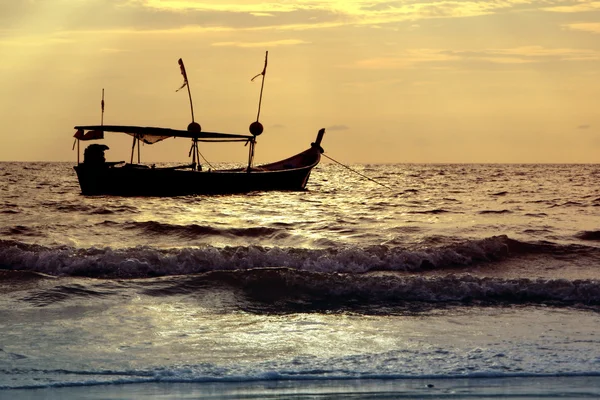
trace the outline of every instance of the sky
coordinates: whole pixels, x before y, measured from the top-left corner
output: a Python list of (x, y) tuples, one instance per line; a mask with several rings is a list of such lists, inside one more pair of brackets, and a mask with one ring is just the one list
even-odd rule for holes
[[(185, 129), (191, 120), (187, 90), (176, 92), (183, 82), (177, 61), (181, 57), (186, 65), (196, 118), (203, 130), (245, 134), (256, 117), (261, 81), (249, 79), (262, 71), (266, 50), (269, 54), (260, 119), (266, 130), (258, 139), (255, 160), (260, 163), (284, 158), (307, 148), (321, 127), (328, 129), (322, 144), (328, 156), (345, 163), (600, 163), (600, 1), (562, 0), (437, 0), (415, 1), (305, 0), (0, 0), (0, 161), (77, 161), (77, 152), (72, 150), (74, 126), (101, 123), (100, 97), (105, 90), (104, 124), (154, 126)], [(158, 144), (141, 146), (142, 161), (188, 161), (189, 139), (169, 139)], [(209, 161), (246, 161), (247, 148), (240, 144), (203, 144), (200, 150)], [(106, 132), (107, 160), (129, 160), (131, 137)]]

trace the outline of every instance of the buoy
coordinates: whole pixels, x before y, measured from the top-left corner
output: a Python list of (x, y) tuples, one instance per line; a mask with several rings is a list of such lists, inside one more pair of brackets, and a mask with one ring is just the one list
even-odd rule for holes
[(190, 132), (196, 133), (200, 133), (201, 131), (201, 125), (196, 122), (192, 122), (188, 125), (187, 130)]
[(252, 135), (256, 136), (260, 135), (263, 131), (263, 126), (260, 122), (256, 121), (252, 123), (251, 123), (249, 127), (249, 130)]

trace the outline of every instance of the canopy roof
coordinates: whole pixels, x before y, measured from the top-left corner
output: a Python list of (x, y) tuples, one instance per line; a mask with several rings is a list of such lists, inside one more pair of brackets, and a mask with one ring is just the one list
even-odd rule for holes
[(105, 125), (93, 125), (91, 126), (75, 126), (75, 129), (96, 131), (125, 133), (129, 135), (133, 136), (147, 144), (152, 144), (170, 137), (180, 137), (196, 139), (202, 141), (244, 141), (252, 139), (252, 135), (235, 134), (211, 132), (195, 132), (184, 130), (178, 130), (167, 128), (151, 127), (129, 126)]

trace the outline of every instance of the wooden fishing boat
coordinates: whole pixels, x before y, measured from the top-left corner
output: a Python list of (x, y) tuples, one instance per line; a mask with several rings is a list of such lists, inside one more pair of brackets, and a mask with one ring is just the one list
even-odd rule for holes
[[(191, 164), (173, 167), (158, 167), (141, 164), (118, 162), (106, 162), (104, 158), (105, 145), (92, 144), (86, 149), (83, 162), (74, 167), (83, 195), (153, 196), (171, 196), (195, 194), (214, 194), (241, 193), (253, 191), (286, 190), (302, 190), (306, 187), (311, 171), (319, 162), (323, 150), (320, 146), (325, 130), (321, 128), (316, 139), (307, 150), (280, 161), (262, 165), (234, 169), (216, 170), (202, 170), (195, 161)], [(134, 140), (138, 140), (151, 144), (158, 137), (191, 137), (193, 142), (192, 152), (197, 155), (197, 143), (201, 141), (243, 141), (250, 144), (252, 153), (256, 137), (249, 135), (234, 135), (221, 133), (180, 131), (171, 129), (125, 126), (77, 126), (78, 131), (87, 134), (91, 132), (123, 132), (134, 136)]]
[[(74, 136), (77, 144), (78, 164), (74, 168), (77, 174), (82, 193), (86, 195), (155, 196), (171, 196), (195, 194), (212, 194), (241, 193), (253, 191), (284, 190), (302, 190), (306, 187), (311, 171), (319, 162), (322, 152), (321, 143), (325, 130), (320, 130), (315, 141), (307, 150), (280, 161), (257, 166), (253, 165), (254, 154), (257, 136), (263, 132), (263, 127), (259, 120), (268, 52), (266, 52), (264, 70), (252, 79), (262, 75), (262, 82), (256, 121), (249, 125), (250, 135), (212, 132), (202, 132), (200, 124), (194, 121), (194, 113), (190, 88), (183, 61), (179, 59), (179, 65), (185, 82), (180, 89), (187, 86), (190, 103), (192, 121), (186, 130), (150, 127), (104, 125), (104, 90), (101, 103), (102, 111), (101, 125), (76, 126), (77, 131)], [(165, 139), (178, 137), (192, 139), (192, 146), (190, 152), (193, 163), (174, 167), (158, 167), (140, 164), (140, 143), (153, 144)], [(212, 169), (204, 170), (200, 164), (199, 142), (242, 142), (249, 147), (248, 166), (241, 168), (220, 170)], [(85, 149), (83, 162), (79, 162), (79, 149), (80, 141), (102, 139), (105, 132), (124, 133), (133, 137), (133, 143), (130, 162), (106, 162), (104, 153), (109, 147), (99, 144), (92, 144)], [(134, 164), (134, 152), (136, 144), (138, 149), (138, 162)]]

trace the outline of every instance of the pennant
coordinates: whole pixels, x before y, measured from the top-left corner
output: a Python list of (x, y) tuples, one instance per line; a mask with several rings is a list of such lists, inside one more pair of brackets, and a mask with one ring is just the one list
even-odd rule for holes
[(180, 65), (181, 74), (183, 75), (184, 81), (182, 85), (179, 89), (176, 90), (176, 92), (182, 89), (188, 85), (188, 80), (184, 64), (181, 58), (178, 61), (179, 67)]
[(81, 129), (79, 129), (79, 131), (78, 129), (74, 135), (75, 138), (81, 140), (83, 139), (84, 135), (84, 131)]
[(263, 71), (256, 75), (251, 79), (251, 82), (254, 81), (255, 78), (262, 75), (264, 77), (266, 73), (267, 66), (267, 62), (268, 52), (267, 50), (265, 58), (265, 62), (264, 66)]
[(85, 141), (88, 140), (95, 140), (104, 139), (104, 133), (105, 132), (96, 130), (85, 132), (81, 129), (80, 129), (73, 135), (76, 139)]

